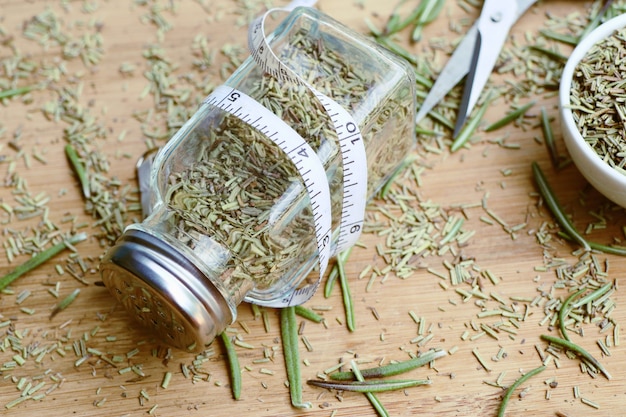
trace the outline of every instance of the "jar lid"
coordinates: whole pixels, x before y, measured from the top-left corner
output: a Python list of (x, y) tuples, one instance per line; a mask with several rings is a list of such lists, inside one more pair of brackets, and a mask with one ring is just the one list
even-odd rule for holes
[(147, 233), (136, 230), (127, 230), (106, 254), (101, 263), (100, 270), (103, 282), (117, 300), (142, 324), (151, 329), (166, 343), (188, 351), (200, 351), (210, 344), (234, 319), (226, 299), (202, 272), (180, 252), (167, 243)]

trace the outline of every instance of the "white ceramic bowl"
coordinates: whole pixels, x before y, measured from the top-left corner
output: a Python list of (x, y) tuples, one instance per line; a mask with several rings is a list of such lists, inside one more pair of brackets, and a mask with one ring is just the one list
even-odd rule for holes
[(587, 35), (576, 47), (569, 58), (563, 71), (559, 89), (559, 103), (562, 132), (566, 146), (573, 161), (588, 182), (604, 195), (622, 207), (626, 207), (626, 176), (618, 172), (603, 161), (582, 136), (575, 123), (570, 106), (570, 91), (574, 70), (592, 46), (609, 36), (616, 30), (626, 27), (626, 14), (622, 14), (604, 23)]

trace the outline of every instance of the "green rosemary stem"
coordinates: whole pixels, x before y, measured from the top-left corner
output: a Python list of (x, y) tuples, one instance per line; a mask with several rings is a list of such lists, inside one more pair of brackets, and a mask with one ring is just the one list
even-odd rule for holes
[(587, 251), (589, 251), (590, 247), (587, 241), (578, 232), (562, 209), (540, 167), (536, 162), (532, 162), (533, 175), (541, 195), (544, 201), (554, 216), (558, 223), (567, 234)]
[(397, 177), (418, 158), (416, 155), (410, 155), (405, 157), (401, 164), (392, 172), (387, 180), (382, 187), (379, 194), (380, 198), (384, 199), (387, 195)]
[(622, 256), (626, 256), (626, 248), (624, 247), (612, 246), (604, 245), (599, 243), (588, 241), (587, 242), (591, 249), (603, 252), (607, 254), (613, 254)]
[(57, 304), (50, 314), (49, 319), (50, 320), (54, 317), (59, 313), (67, 308), (76, 298), (79, 294), (81, 290), (77, 288), (71, 293), (61, 301)]
[(539, 336), (543, 340), (571, 351), (581, 358), (588, 362), (604, 375), (607, 379), (611, 380), (611, 376), (604, 366), (588, 352), (585, 349), (578, 345), (569, 341), (554, 336), (543, 334)]
[[(447, 352), (442, 350), (431, 350), (415, 358), (404, 361), (373, 368), (364, 369), (360, 371), (364, 378), (381, 378), (401, 374), (425, 365), (436, 359), (447, 356)], [(336, 372), (329, 375), (332, 380), (339, 381), (354, 380), (355, 376), (353, 372), (349, 371), (343, 372)]]
[(573, 300), (584, 293), (587, 289), (582, 289), (572, 294), (564, 301), (559, 310), (558, 314), (559, 328), (562, 335), (564, 339), (570, 341), (570, 339), (565, 326), (565, 321), (570, 310), (569, 306)]
[(485, 113), (491, 101), (491, 95), (489, 95), (484, 101), (479, 109), (475, 115), (469, 121), (459, 133), (457, 137), (454, 140), (451, 146), (451, 152), (455, 152), (466, 144), (466, 143), (475, 132)]
[(16, 268), (11, 272), (0, 279), (0, 291), (4, 289), (21, 276), (36, 268), (46, 262), (71, 245), (73, 245), (87, 239), (87, 235), (84, 233), (79, 233), (66, 240), (47, 249), (34, 256)]
[(345, 261), (351, 252), (352, 248), (351, 248), (341, 253), (337, 254), (335, 263), (330, 271), (325, 284), (324, 293), (324, 298), (329, 298), (331, 295), (338, 277), (339, 277), (339, 261), (340, 257)]
[(351, 293), (345, 269), (345, 264), (352, 248), (351, 248), (337, 256), (337, 264), (339, 281), (342, 292), (343, 301), (346, 319), (346, 324), (349, 331), (354, 331), (356, 327), (355, 320), (355, 316), (353, 302)]
[(597, 289), (574, 303), (573, 308), (578, 308), (601, 297), (605, 294), (612, 288), (614, 284), (610, 282)]
[(416, 20), (414, 29), (411, 35), (411, 40), (414, 42), (420, 41), (422, 32), (424, 26), (432, 22), (438, 16), (442, 9), (445, 2), (445, 0), (422, 0), (421, 4), (425, 3), (424, 7), (422, 11), (418, 16)]
[(301, 373), (298, 346), (297, 326), (294, 307), (285, 307), (280, 310), (280, 317), (281, 337), (288, 381), (292, 406), (299, 409), (306, 408), (311, 408), (311, 403), (303, 402), (302, 395)]
[(575, 47), (578, 43), (578, 39), (571, 35), (562, 34), (554, 31), (542, 29), (538, 32), (545, 37), (553, 40), (567, 44)]
[(454, 130), (454, 124), (447, 118), (443, 115), (439, 113), (434, 110), (431, 110), (428, 114), (432, 119), (451, 130)]
[(321, 323), (324, 319), (324, 318), (312, 310), (302, 306), (298, 305), (299, 306), (295, 306), (295, 313), (300, 316), (316, 323)]
[(38, 88), (38, 86), (25, 86), (23, 87), (13, 88), (0, 91), (0, 100), (17, 96), (26, 94), (33, 90), (34, 89)]
[(415, 128), (415, 133), (418, 135), (430, 136), (434, 136), (438, 137), (443, 135), (442, 132), (438, 132), (438, 131), (424, 129), (418, 126), (418, 127)]
[(387, 36), (391, 35), (400, 31), (411, 22), (406, 23), (401, 21), (399, 9), (407, 0), (401, 0), (395, 5), (393, 10), (387, 21), (387, 23), (383, 33)]
[(383, 46), (405, 59), (412, 64), (415, 65), (418, 63), (416, 57), (392, 40), (387, 37), (383, 36), (379, 36), (374, 38), (379, 44)]
[(507, 390), (501, 402), (498, 412), (497, 417), (504, 417), (507, 405), (514, 391), (522, 384), (532, 377), (538, 374), (546, 369), (546, 366), (541, 366), (534, 369), (522, 376), (511, 385)]
[(325, 283), (324, 290), (324, 297), (328, 299), (331, 295), (339, 273), (337, 264), (335, 263), (331, 269)]
[(541, 47), (536, 45), (530, 45), (529, 48), (531, 50), (539, 53), (544, 55), (553, 60), (559, 62), (564, 63), (569, 59), (565, 56), (559, 53), (546, 48)]
[(559, 157), (554, 138), (554, 135), (547, 112), (544, 106), (541, 109), (541, 123), (544, 139), (552, 164), (555, 168), (559, 168)]
[(459, 218), (454, 224), (450, 230), (442, 239), (439, 243), (439, 246), (442, 246), (451, 241), (457, 235), (464, 223), (464, 219), (463, 218)]
[(401, 31), (413, 23), (419, 16), (424, 8), (423, 2), (420, 2), (417, 7), (413, 9), (413, 10), (405, 20), (401, 20), (398, 12), (399, 7), (406, 1), (402, 0), (396, 5), (392, 14), (389, 19), (387, 26), (384, 33), (385, 36), (389, 36)]
[[(389, 413), (383, 405), (378, 399), (374, 393), (370, 392), (365, 392), (364, 394), (368, 399), (380, 417), (389, 417)], [(356, 361), (352, 360), (351, 365), (352, 371), (355, 376), (357, 381), (364, 382), (364, 379), (360, 372), (356, 363)]]
[(578, 41), (582, 40), (582, 39), (599, 25), (602, 21), (606, 13), (611, 6), (614, 0), (604, 0), (604, 4), (597, 14), (584, 29), (579, 36)]
[(485, 132), (490, 132), (498, 129), (505, 126), (523, 116), (536, 102), (534, 100), (522, 106), (521, 106), (507, 114), (501, 119), (493, 123), (485, 128)]
[[(585, 239), (588, 244), (590, 249), (602, 252), (608, 254), (613, 254), (622, 256), (626, 256), (626, 247), (618, 246), (611, 246), (589, 241)], [(569, 241), (573, 241), (572, 237), (564, 232), (560, 231), (556, 234), (560, 237)]]
[(427, 385), (432, 383), (432, 381), (427, 379), (425, 380), (379, 380), (357, 381), (336, 382), (317, 380), (308, 380), (307, 384), (321, 388), (332, 389), (343, 391), (360, 392), (364, 393), (367, 392), (383, 392), (399, 390), (422, 385)]
[(75, 148), (70, 144), (65, 145), (65, 152), (74, 172), (78, 178), (82, 191), (84, 198), (90, 198), (90, 185), (87, 177), (87, 173), (83, 164)]
[(228, 334), (224, 330), (220, 335), (225, 351), (229, 368), (229, 374), (233, 399), (237, 400), (240, 398), (242, 386), (242, 382), (240, 365), (237, 353)]

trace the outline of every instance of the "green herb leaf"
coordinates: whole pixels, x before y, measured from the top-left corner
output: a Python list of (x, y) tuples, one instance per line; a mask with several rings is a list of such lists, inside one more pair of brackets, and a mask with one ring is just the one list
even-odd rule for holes
[(229, 367), (229, 374), (233, 399), (237, 400), (240, 398), (242, 386), (242, 382), (240, 365), (237, 353), (229, 336), (226, 332), (222, 332), (220, 335), (225, 351)]
[[(383, 405), (378, 399), (374, 393), (370, 392), (365, 392), (364, 394), (368, 399), (380, 417), (389, 417), (389, 413)], [(364, 379), (360, 372), (356, 363), (356, 361), (352, 360), (351, 365), (352, 371), (356, 379), (360, 382), (364, 382)]]
[(345, 268), (345, 264), (348, 256), (352, 249), (352, 247), (343, 253), (337, 256), (337, 264), (339, 281), (342, 292), (343, 301), (346, 318), (346, 324), (349, 331), (354, 331), (356, 327), (355, 320), (355, 316), (352, 297), (346, 273)]
[[(440, 350), (431, 350), (417, 357), (408, 360), (377, 367), (360, 370), (364, 378), (380, 378), (397, 375), (418, 368), (427, 364), (436, 359), (447, 356), (447, 352)], [(329, 377), (333, 380), (354, 380), (355, 376), (353, 372), (348, 371), (344, 372), (338, 372), (330, 374)]]
[(302, 389), (300, 363), (298, 347), (298, 341), (297, 326), (294, 307), (286, 307), (280, 310), (281, 333), (281, 337), (286, 368), (292, 405), (296, 408), (310, 408), (313, 406), (308, 402), (303, 402), (302, 397)]
[(482, 119), (491, 101), (490, 95), (484, 101), (479, 109), (475, 115), (469, 121), (459, 133), (451, 146), (451, 152), (454, 152), (463, 147), (470, 138), (474, 133)]
[(604, 375), (607, 379), (611, 380), (611, 376), (609, 373), (599, 361), (583, 348), (580, 346), (567, 340), (545, 334), (541, 334), (540, 338), (548, 342), (574, 352), (578, 356), (588, 362)]
[(55, 306), (49, 317), (49, 321), (59, 313), (67, 308), (76, 298), (79, 294), (80, 293), (80, 289), (76, 289)]
[(498, 129), (505, 126), (523, 116), (536, 102), (534, 100), (516, 109), (509, 113), (501, 119), (493, 123), (485, 128), (485, 132), (490, 132)]
[(299, 305), (300, 306), (295, 306), (295, 313), (300, 316), (316, 323), (321, 323), (324, 319), (324, 318), (312, 310), (309, 309)]
[(422, 385), (427, 385), (433, 382), (429, 380), (374, 380), (360, 381), (334, 382), (315, 380), (308, 380), (307, 384), (323, 388), (340, 390), (344, 391), (361, 392), (382, 392), (399, 390)]
[(546, 366), (541, 366), (530, 371), (521, 377), (512, 384), (507, 390), (503, 398), (498, 411), (498, 417), (504, 417), (505, 415), (506, 408), (511, 397), (514, 392), (518, 387), (529, 379), (538, 374), (546, 369)]
[(545, 177), (542, 170), (536, 162), (532, 162), (532, 169), (534, 178), (540, 193), (544, 201), (554, 216), (558, 223), (569, 236), (586, 250), (590, 250), (589, 244), (580, 234), (575, 228), (561, 207), (555, 195)]

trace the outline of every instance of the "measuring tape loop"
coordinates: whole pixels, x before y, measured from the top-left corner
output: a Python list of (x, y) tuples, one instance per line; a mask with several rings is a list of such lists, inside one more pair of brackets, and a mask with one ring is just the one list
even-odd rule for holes
[(270, 47), (264, 32), (264, 22), (270, 14), (280, 11), (290, 11), (297, 6), (292, 4), (285, 9), (272, 9), (268, 11), (253, 22), (248, 34), (248, 42), (251, 55), (257, 64), (267, 73), (282, 81), (289, 82), (307, 87), (315, 96), (324, 108), (332, 123), (336, 133), (342, 156), (344, 187), (340, 228), (337, 244), (334, 253), (342, 252), (356, 243), (362, 230), (367, 198), (367, 160), (365, 148), (359, 127), (350, 113), (331, 98), (318, 91), (279, 59)]
[(342, 160), (343, 176), (343, 191), (341, 216), (337, 244), (331, 253), (332, 214), (331, 209), (330, 187), (322, 161), (308, 143), (292, 128), (278, 116), (244, 93), (231, 87), (220, 86), (205, 99), (206, 103), (216, 106), (233, 115), (261, 132), (283, 150), (296, 167), (302, 179), (309, 196), (314, 221), (320, 274), (315, 282), (289, 292), (278, 301), (249, 300), (255, 303), (275, 307), (283, 307), (301, 304), (311, 298), (321, 283), (331, 256), (347, 249), (356, 243), (362, 231), (367, 197), (367, 162), (365, 148), (359, 127), (350, 113), (331, 98), (318, 91), (282, 62), (273, 52), (264, 33), (265, 19), (272, 13), (280, 10), (289, 11), (297, 6), (292, 4), (287, 8), (270, 10), (258, 18), (251, 24), (248, 34), (248, 40), (251, 56), (264, 72), (283, 82), (287, 82), (308, 88), (322, 105), (329, 117), (336, 133)]

